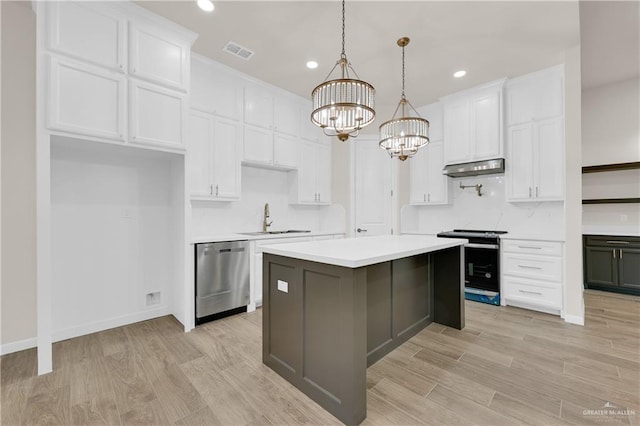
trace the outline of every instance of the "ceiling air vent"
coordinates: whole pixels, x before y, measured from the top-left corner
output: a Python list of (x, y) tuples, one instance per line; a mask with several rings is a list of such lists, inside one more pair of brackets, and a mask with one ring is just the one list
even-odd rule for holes
[(249, 60), (254, 54), (254, 52), (231, 41), (229, 41), (223, 48), (224, 51), (233, 55), (241, 58), (245, 60)]

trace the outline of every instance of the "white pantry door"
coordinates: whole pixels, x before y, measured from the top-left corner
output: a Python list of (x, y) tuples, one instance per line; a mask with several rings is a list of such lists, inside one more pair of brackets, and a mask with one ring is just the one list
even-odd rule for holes
[(378, 139), (360, 137), (349, 142), (354, 144), (354, 153), (353, 164), (355, 181), (354, 190), (354, 233), (355, 237), (365, 236), (386, 235), (392, 233), (392, 160), (386, 152), (378, 147)]

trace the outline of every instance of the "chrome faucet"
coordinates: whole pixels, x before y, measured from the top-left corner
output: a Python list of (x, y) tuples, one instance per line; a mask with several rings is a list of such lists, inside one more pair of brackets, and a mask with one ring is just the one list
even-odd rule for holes
[(268, 228), (272, 223), (272, 220), (271, 222), (267, 222), (267, 220), (270, 216), (269, 208), (269, 204), (267, 203), (266, 202), (264, 208), (263, 227), (263, 232), (267, 232)]

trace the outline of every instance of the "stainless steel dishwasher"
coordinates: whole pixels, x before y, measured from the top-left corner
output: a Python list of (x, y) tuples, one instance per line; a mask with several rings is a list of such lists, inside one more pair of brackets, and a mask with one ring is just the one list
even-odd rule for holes
[(249, 244), (248, 240), (238, 241), (195, 244), (196, 264), (195, 294), (196, 312), (196, 325), (230, 314), (246, 311), (246, 307), (249, 303), (250, 291)]

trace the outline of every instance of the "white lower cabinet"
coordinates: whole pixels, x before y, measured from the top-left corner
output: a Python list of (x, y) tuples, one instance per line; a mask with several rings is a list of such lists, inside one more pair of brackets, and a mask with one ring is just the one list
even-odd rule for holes
[(441, 174), (444, 163), (443, 141), (432, 141), (425, 147), (420, 149), (416, 155), (410, 161), (410, 203), (414, 205), (444, 204), (448, 204), (449, 200), (448, 194), (450, 185), (446, 175)]
[(240, 125), (236, 122), (198, 111), (192, 110), (189, 115), (189, 129), (187, 141), (187, 169), (191, 199), (221, 201), (240, 200), (241, 190), (240, 146), (241, 148)]
[(299, 148), (298, 167), (298, 171), (290, 173), (290, 204), (304, 204), (323, 205), (330, 204), (331, 200), (331, 147), (329, 143), (317, 143), (309, 141), (302, 141)]
[(507, 157), (505, 175), (507, 186), (506, 200), (511, 202), (542, 201), (564, 200), (564, 149), (563, 124), (562, 116), (550, 119), (537, 121), (509, 127), (507, 133)]
[(173, 149), (184, 150), (185, 128), (184, 124), (187, 106), (185, 96), (178, 92), (162, 88), (151, 84), (130, 80), (130, 104), (129, 108), (130, 142), (136, 144), (141, 144)]
[(561, 314), (563, 302), (562, 293), (563, 262), (562, 251), (562, 243), (557, 242), (526, 240), (504, 240), (502, 246), (502, 288), (503, 300), (505, 304), (556, 314)]
[(101, 68), (82, 63), (54, 58), (50, 59), (47, 117), (47, 126), (53, 130), (57, 130), (119, 141), (125, 141), (126, 80), (123, 75), (107, 71)]

